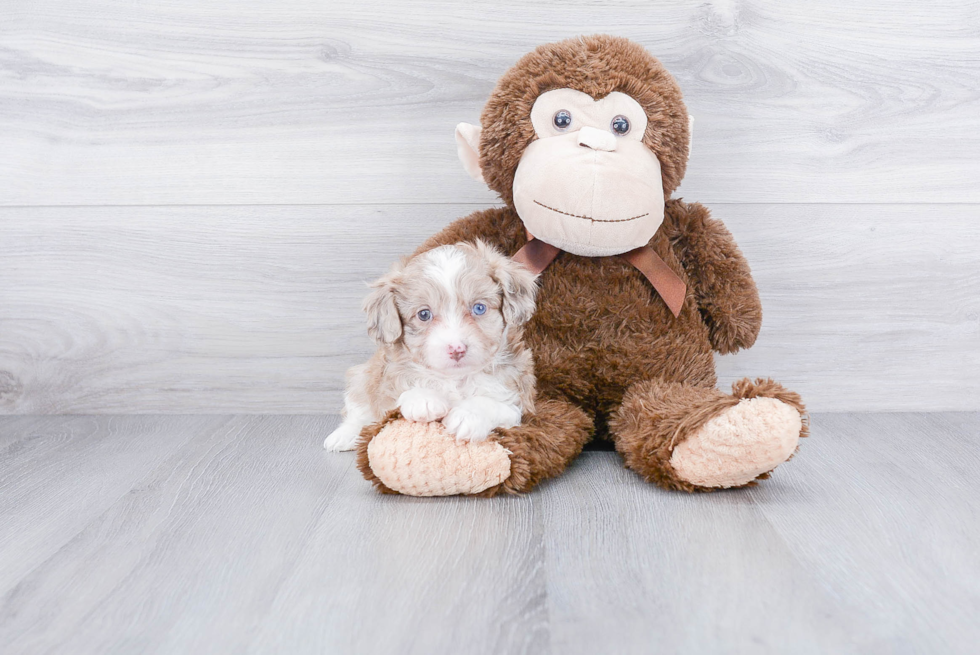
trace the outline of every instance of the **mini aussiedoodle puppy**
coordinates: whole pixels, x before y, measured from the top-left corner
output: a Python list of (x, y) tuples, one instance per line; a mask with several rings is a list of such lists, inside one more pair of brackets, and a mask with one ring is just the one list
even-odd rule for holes
[(459, 440), (484, 441), (494, 428), (519, 426), (523, 412), (533, 410), (535, 380), (531, 352), (522, 345), (523, 326), (533, 314), (536, 289), (535, 276), (518, 263), (480, 241), (442, 246), (394, 265), (389, 273), (374, 283), (363, 307), (368, 316), (368, 331), (380, 347), (368, 362), (349, 369), (343, 423), (323, 442), (326, 450), (353, 450), (362, 428), (380, 420), (397, 407), (407, 420), (422, 422), (440, 421)]

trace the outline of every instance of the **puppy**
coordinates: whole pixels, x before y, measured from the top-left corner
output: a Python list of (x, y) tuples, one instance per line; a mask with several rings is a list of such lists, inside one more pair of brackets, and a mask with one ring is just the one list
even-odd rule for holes
[(480, 241), (439, 247), (400, 263), (375, 283), (363, 306), (368, 316), (368, 331), (380, 347), (367, 363), (349, 369), (343, 423), (323, 442), (327, 451), (353, 450), (362, 428), (383, 418), (390, 411), (398, 407), (406, 420), (421, 422), (440, 421), (458, 441), (484, 441), (494, 428), (518, 426), (524, 411), (533, 411), (535, 381), (531, 353), (522, 343), (523, 326), (535, 311), (536, 277), (519, 264)]

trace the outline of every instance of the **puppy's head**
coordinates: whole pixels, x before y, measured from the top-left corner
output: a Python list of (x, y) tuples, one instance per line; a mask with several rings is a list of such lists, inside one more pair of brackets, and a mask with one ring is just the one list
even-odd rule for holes
[(432, 249), (406, 262), (396, 264), (390, 272), (372, 285), (373, 290), (365, 302), (369, 334), (382, 344), (403, 343), (415, 361), (430, 369), (451, 375), (462, 375), (482, 369), (490, 362), (504, 344), (508, 327), (524, 325), (533, 314), (536, 289), (535, 276), (517, 263), (480, 241), (473, 244), (463, 243)]

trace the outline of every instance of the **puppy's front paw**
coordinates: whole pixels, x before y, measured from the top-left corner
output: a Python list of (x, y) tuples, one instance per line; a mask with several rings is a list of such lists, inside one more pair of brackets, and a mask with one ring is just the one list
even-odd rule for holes
[(455, 435), (457, 441), (470, 441), (477, 442), (485, 440), (495, 426), (484, 416), (465, 407), (457, 406), (448, 413), (442, 422), (449, 433)]
[(412, 389), (401, 394), (397, 402), (403, 417), (410, 421), (419, 422), (429, 422), (436, 421), (446, 416), (449, 411), (449, 404), (442, 396), (433, 391), (422, 389)]
[(360, 432), (362, 426), (345, 422), (330, 434), (325, 440), (323, 444), (324, 449), (335, 452), (352, 450), (355, 448)]

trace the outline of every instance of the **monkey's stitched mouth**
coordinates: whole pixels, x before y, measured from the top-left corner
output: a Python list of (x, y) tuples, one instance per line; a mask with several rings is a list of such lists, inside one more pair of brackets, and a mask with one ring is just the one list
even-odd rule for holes
[(534, 203), (544, 208), (557, 213), (568, 216), (601, 223), (612, 223), (627, 222), (641, 218), (649, 215), (649, 212), (629, 218), (619, 219), (596, 219), (592, 217), (572, 214), (546, 205), (534, 199)]

